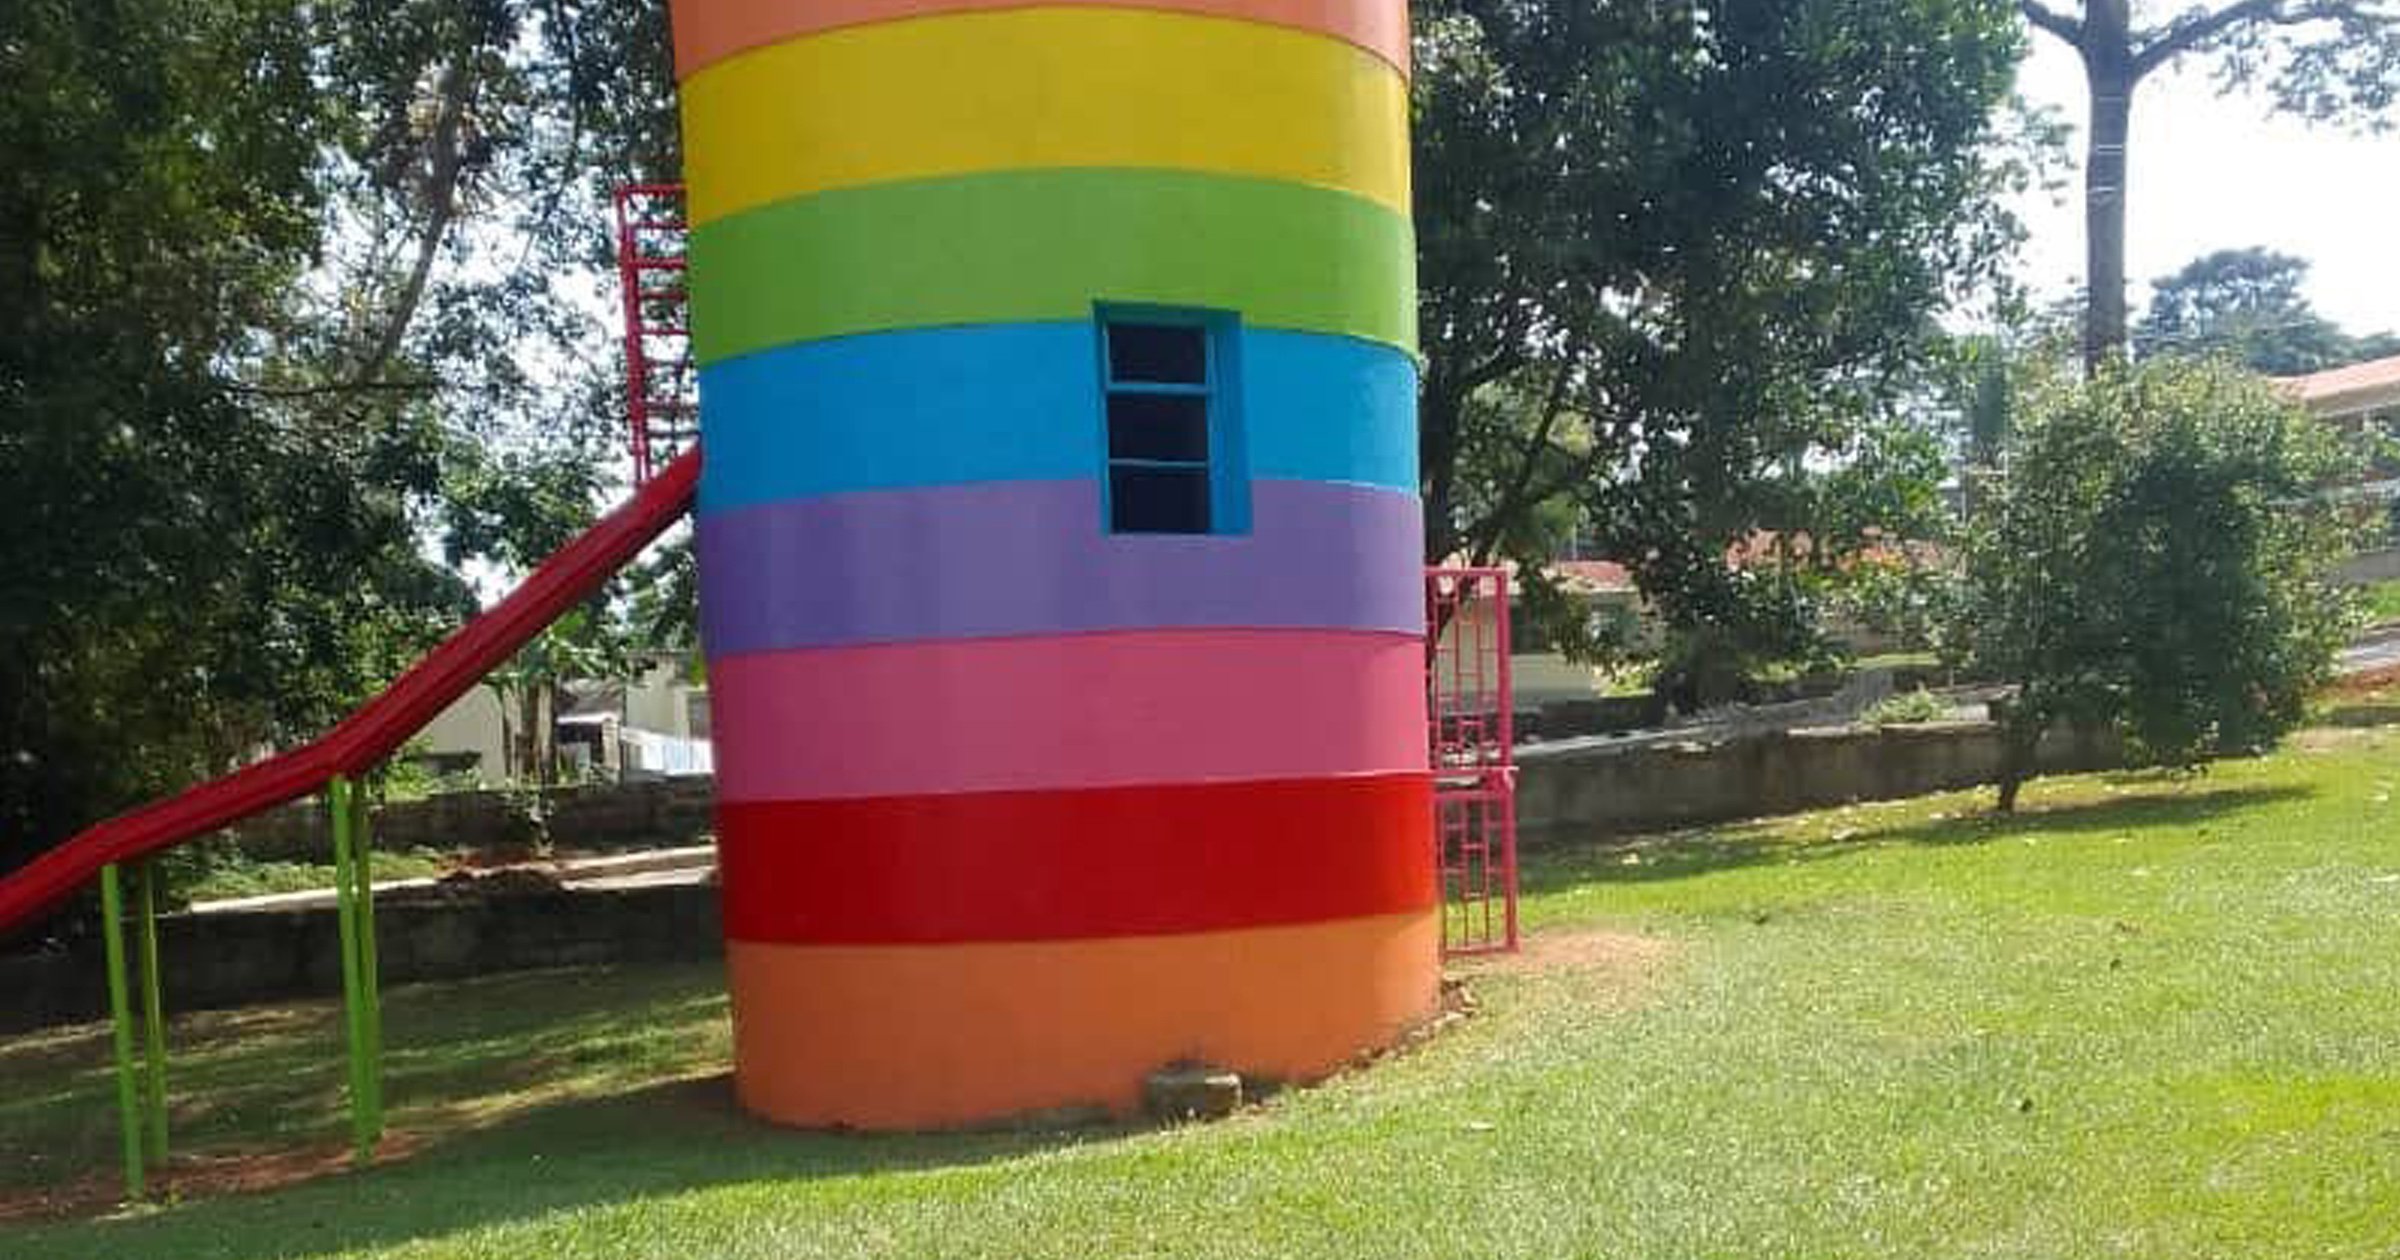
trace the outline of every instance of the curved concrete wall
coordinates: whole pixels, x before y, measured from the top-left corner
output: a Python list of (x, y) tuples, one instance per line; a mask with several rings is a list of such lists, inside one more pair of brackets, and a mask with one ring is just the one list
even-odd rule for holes
[[(1026, 5), (979, 0), (681, 0), (675, 7), (692, 221), (691, 278), (707, 460), (697, 526), (721, 793), (719, 839), (740, 1093), (750, 1107), (789, 1123), (922, 1128), (1088, 1103), (1131, 1109), (1148, 1071), (1187, 1058), (1290, 1079), (1322, 1074), (1423, 1016), (1434, 1002), (1438, 942), (1425, 739), (1402, 0), (1174, 0)], [(1211, 337), (1211, 476), (1225, 479), (1214, 533), (1111, 533), (1104, 319), (1201, 320)]]

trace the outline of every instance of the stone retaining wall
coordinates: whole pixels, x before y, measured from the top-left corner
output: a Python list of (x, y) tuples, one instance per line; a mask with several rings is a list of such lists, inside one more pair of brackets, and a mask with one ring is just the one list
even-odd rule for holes
[[(484, 897), (379, 898), (376, 912), (380, 975), (384, 985), (459, 978), (509, 971), (582, 965), (705, 960), (722, 956), (717, 888), (710, 884), (605, 890), (512, 891)], [(170, 915), (160, 919), (164, 996), (171, 1012), (298, 997), (339, 996), (341, 980), (337, 910), (329, 907)], [(0, 956), (0, 1033), (105, 1016), (105, 973), (96, 937), (59, 952)]]
[[(1620, 695), (1549, 699), (1518, 712), (1515, 724), (1519, 734), (1553, 740), (1625, 733), (1658, 726), (1668, 719), (1667, 700), (1653, 691)], [(1813, 674), (1782, 682), (1758, 684), (1751, 702), (1753, 706), (1774, 706), (1833, 697), (1873, 673), (1884, 680), (1879, 689), (1881, 695), (1949, 685), (1957, 680), (1935, 666), (1907, 665), (1870, 671)]]
[(2335, 576), (2337, 581), (2349, 584), (2360, 585), (2400, 579), (2400, 548), (2384, 548), (2360, 553), (2347, 559), (2337, 568)]
[[(703, 842), (713, 829), (714, 779), (699, 776), (551, 789), (540, 796), (550, 842), (584, 852), (680, 846)], [(538, 839), (531, 793), (473, 791), (386, 804), (376, 809), (372, 831), (376, 848), (396, 850), (413, 848), (491, 850), (525, 846)], [(233, 829), (234, 842), (246, 853), (262, 860), (326, 860), (330, 850), (329, 828), (321, 801), (304, 801), (264, 814)]]
[[(1996, 782), (2003, 752), (1999, 727), (1986, 721), (1903, 726), (1804, 729), (1694, 741), (1540, 746), (1521, 749), (1517, 806), (1520, 836), (1528, 844), (1561, 837), (1620, 834), (1781, 814), (1866, 800), (1896, 799)], [(2111, 736), (2061, 734), (2044, 740), (2039, 763), (2046, 774), (2113, 768), (2122, 764), (2122, 749)]]

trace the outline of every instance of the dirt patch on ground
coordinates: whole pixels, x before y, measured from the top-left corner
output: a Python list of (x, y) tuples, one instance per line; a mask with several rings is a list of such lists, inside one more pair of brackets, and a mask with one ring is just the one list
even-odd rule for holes
[(2396, 731), (2367, 726), (2316, 726), (2303, 729), (2292, 734), (2288, 741), (2291, 748), (2304, 753), (2331, 753), (2378, 746), (2387, 741)]
[(2327, 686), (2322, 694), (2334, 698), (2351, 698), (2372, 696), (2376, 693), (2400, 688), (2400, 665), (2393, 665), (2341, 676)]
[[(302, 1148), (238, 1152), (208, 1151), (175, 1154), (165, 1169), (149, 1173), (147, 1195), (150, 1202), (172, 1202), (274, 1190), (353, 1170), (351, 1148), (345, 1143), (321, 1143)], [(102, 1216), (122, 1208), (124, 1188), (121, 1173), (94, 1173), (61, 1185), (0, 1189), (0, 1224)], [(424, 1134), (395, 1131), (387, 1133), (374, 1155), (377, 1165), (407, 1159), (431, 1143)]]
[(1672, 947), (1661, 939), (1629, 933), (1589, 930), (1541, 933), (1530, 936), (1515, 963), (1532, 971), (1568, 971), (1602, 969), (1626, 971), (1646, 971), (1669, 956)]
[(1494, 972), (1561, 973), (1609, 972), (1630, 976), (1648, 973), (1672, 954), (1672, 946), (1666, 941), (1637, 934), (1596, 930), (1538, 932), (1526, 935), (1517, 954), (1462, 960), (1451, 968), (1465, 976)]
[(1626, 932), (1586, 929), (1527, 933), (1517, 954), (1454, 960), (1448, 971), (1471, 992), (1480, 977), (1522, 975), (1570, 985), (1586, 999), (1610, 1006), (1630, 1005), (1652, 991), (1677, 950), (1670, 941)]

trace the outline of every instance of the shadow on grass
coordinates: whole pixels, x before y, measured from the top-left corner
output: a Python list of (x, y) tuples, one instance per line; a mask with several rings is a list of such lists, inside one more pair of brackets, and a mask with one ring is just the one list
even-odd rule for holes
[[(715, 968), (520, 972), (468, 981), (394, 987), (385, 994), (386, 1079), (395, 1125), (481, 1103), (487, 1116), (554, 1099), (566, 1088), (590, 1097), (724, 1061), (724, 1000)], [(169, 1027), (167, 1077), (172, 1145), (177, 1152), (228, 1156), (337, 1143), (348, 1133), (342, 1021), (339, 1002), (314, 1000), (177, 1015)], [(50, 1187), (116, 1163), (117, 1135), (108, 1025), (86, 1024), (0, 1041), (0, 1194)]]
[(795, 1183), (969, 1167), (1043, 1150), (1109, 1140), (1131, 1131), (1121, 1127), (944, 1135), (878, 1136), (787, 1130), (753, 1118), (736, 1106), (729, 1074), (650, 1085), (608, 1097), (545, 1105), (433, 1145), (416, 1156), (362, 1173), (320, 1177), (264, 1194), (227, 1194), (157, 1212), (99, 1221), (59, 1222), (29, 1232), (32, 1253), (119, 1255), (162, 1255), (222, 1254), (304, 1256), (380, 1248), (595, 1206), (622, 1204), (712, 1188), (751, 1185), (795, 1188)]
[[(1527, 895), (1553, 893), (1587, 885), (1667, 882), (1756, 865), (1833, 860), (1871, 850), (1902, 845), (1938, 847), (1978, 845), (2009, 838), (2044, 836), (2069, 838), (2155, 827), (2195, 827), (2227, 814), (2305, 798), (2314, 793), (2296, 786), (2175, 790), (2022, 810), (2014, 816), (1985, 811), (1944, 818), (1900, 821), (1814, 839), (1793, 837), (1787, 820), (1762, 820), (1719, 827), (1556, 846), (1529, 855), (1521, 877)], [(2103, 777), (2112, 786), (2158, 789), (2164, 782), (2155, 775), (2128, 774)]]

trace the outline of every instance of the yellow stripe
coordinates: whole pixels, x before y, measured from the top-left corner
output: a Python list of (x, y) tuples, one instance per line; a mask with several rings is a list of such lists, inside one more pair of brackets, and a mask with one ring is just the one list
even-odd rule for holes
[(903, 180), (1024, 168), (1145, 167), (1237, 174), (1346, 190), (1408, 212), (1406, 85), (1393, 66), (1347, 42), (1277, 26), (1147, 10), (1083, 7), (971, 13), (843, 29), (758, 49), (713, 65), (682, 85), (689, 207), (697, 224), (817, 191)]

